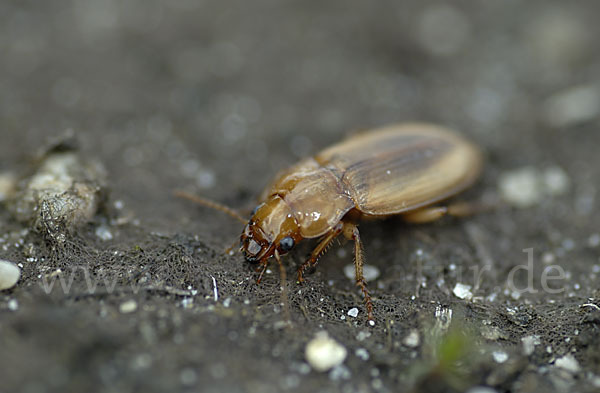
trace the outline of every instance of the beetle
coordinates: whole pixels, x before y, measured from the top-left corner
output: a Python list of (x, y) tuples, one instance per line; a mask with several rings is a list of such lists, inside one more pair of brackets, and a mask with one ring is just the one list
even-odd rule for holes
[[(258, 281), (262, 278), (270, 257), (274, 256), (281, 266), (280, 255), (286, 254), (302, 239), (321, 238), (306, 261), (297, 270), (297, 281), (302, 283), (305, 269), (315, 266), (333, 240), (341, 235), (354, 242), (354, 259), (356, 284), (362, 292), (369, 322), (374, 325), (373, 304), (363, 274), (363, 249), (357, 223), (362, 219), (383, 218), (398, 215), (408, 222), (421, 223), (433, 221), (447, 214), (461, 216), (471, 213), (470, 205), (462, 204), (442, 206), (436, 204), (457, 194), (472, 184), (482, 171), (482, 153), (475, 145), (447, 128), (427, 123), (406, 123), (387, 126), (355, 135), (324, 150), (312, 157), (304, 159), (278, 175), (262, 194), (259, 205), (254, 209), (240, 236), (240, 250), (249, 262), (258, 263), (261, 270)], [(223, 211), (240, 218), (233, 210), (216, 203), (193, 197), (198, 202)]]

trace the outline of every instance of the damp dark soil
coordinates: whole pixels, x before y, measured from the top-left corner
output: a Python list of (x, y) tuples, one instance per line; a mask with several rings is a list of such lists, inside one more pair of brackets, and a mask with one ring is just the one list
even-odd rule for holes
[[(0, 259), (19, 264), (22, 276), (15, 287), (0, 292), (0, 392), (138, 391), (241, 392), (393, 392), (397, 391), (552, 392), (600, 390), (600, 221), (599, 204), (600, 154), (600, 52), (597, 48), (599, 3), (552, 1), (333, 1), (325, 2), (104, 0), (10, 1), (0, 2), (0, 174), (4, 182), (29, 175), (36, 164), (36, 154), (65, 133), (74, 133), (79, 157), (100, 162), (107, 169), (102, 204), (92, 219), (57, 238), (14, 217), (6, 203), (0, 206)], [(459, 199), (474, 201), (509, 199), (487, 212), (463, 219), (447, 218), (431, 224), (410, 226), (397, 219), (361, 223), (366, 262), (376, 274), (370, 281), (377, 325), (368, 326), (360, 293), (343, 269), (353, 261), (351, 244), (335, 244), (301, 286), (293, 280), (297, 267), (316, 244), (307, 240), (284, 258), (290, 322), (281, 304), (280, 275), (273, 264), (258, 286), (254, 269), (241, 255), (223, 253), (240, 236), (241, 224), (228, 216), (173, 197), (173, 190), (183, 189), (223, 203), (248, 214), (265, 184), (280, 170), (354, 132), (386, 124), (415, 120), (437, 123), (457, 129), (484, 149), (487, 161), (480, 181)], [(305, 359), (305, 345), (323, 330), (347, 350), (347, 358), (329, 371), (319, 372)]]

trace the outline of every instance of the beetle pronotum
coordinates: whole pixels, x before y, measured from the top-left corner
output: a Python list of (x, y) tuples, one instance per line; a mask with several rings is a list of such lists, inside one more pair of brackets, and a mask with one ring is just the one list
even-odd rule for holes
[[(356, 284), (362, 291), (369, 321), (374, 321), (372, 301), (363, 275), (363, 253), (357, 222), (362, 218), (384, 218), (398, 214), (406, 221), (415, 223), (430, 222), (447, 214), (459, 216), (469, 214), (469, 205), (439, 206), (433, 205), (462, 191), (476, 180), (482, 168), (482, 155), (478, 148), (457, 134), (443, 127), (420, 123), (407, 123), (389, 126), (356, 135), (319, 153), (313, 157), (305, 159), (280, 174), (271, 185), (266, 188), (260, 199), (261, 203), (255, 208), (241, 235), (241, 249), (248, 261), (261, 265), (260, 281), (271, 256), (275, 257), (281, 266), (280, 256), (288, 252), (301, 240), (307, 238), (320, 238), (319, 242), (305, 262), (298, 268), (297, 281), (304, 282), (303, 273), (307, 267), (314, 266), (333, 240), (341, 234), (354, 242)], [(225, 206), (183, 193), (179, 195), (227, 213), (245, 222), (238, 214)]]

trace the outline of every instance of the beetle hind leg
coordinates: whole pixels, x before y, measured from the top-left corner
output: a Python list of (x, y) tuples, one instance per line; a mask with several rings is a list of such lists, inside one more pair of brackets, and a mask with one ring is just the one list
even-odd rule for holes
[(355, 224), (348, 222), (344, 223), (343, 232), (345, 237), (350, 240), (354, 240), (355, 248), (355, 274), (356, 284), (362, 291), (367, 312), (368, 319), (371, 325), (374, 325), (373, 306), (372, 300), (368, 290), (366, 281), (363, 274), (363, 258), (362, 245), (358, 228)]
[(412, 223), (427, 223), (435, 221), (447, 215), (458, 217), (463, 217), (473, 215), (486, 209), (487, 207), (480, 204), (464, 202), (458, 202), (447, 206), (430, 206), (422, 208), (402, 214), (402, 219), (407, 222)]

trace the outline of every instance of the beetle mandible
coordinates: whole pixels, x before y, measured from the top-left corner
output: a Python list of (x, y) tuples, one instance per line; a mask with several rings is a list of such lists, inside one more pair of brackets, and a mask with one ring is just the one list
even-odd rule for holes
[[(247, 261), (261, 264), (260, 280), (272, 255), (280, 262), (280, 255), (286, 254), (302, 239), (321, 238), (307, 260), (297, 270), (297, 281), (304, 282), (303, 274), (306, 268), (315, 266), (332, 241), (340, 234), (354, 242), (356, 284), (362, 291), (369, 321), (373, 324), (373, 304), (364, 278), (362, 245), (357, 223), (362, 218), (384, 218), (398, 214), (406, 221), (414, 223), (430, 222), (448, 214), (460, 216), (470, 213), (469, 205), (440, 206), (434, 205), (462, 191), (475, 181), (482, 169), (482, 154), (476, 146), (452, 131), (440, 126), (422, 123), (406, 123), (387, 126), (353, 136), (322, 151), (313, 157), (305, 159), (279, 174), (273, 183), (265, 189), (241, 235), (241, 249)], [(199, 202), (239, 217), (232, 209), (194, 197)]]

